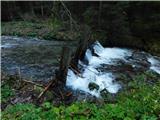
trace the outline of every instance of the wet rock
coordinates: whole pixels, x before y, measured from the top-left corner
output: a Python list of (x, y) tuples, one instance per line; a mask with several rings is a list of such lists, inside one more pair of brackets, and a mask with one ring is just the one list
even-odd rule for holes
[(109, 93), (106, 89), (104, 89), (100, 91), (100, 94), (105, 101), (106, 102), (115, 102), (116, 101), (115, 96), (116, 98), (116, 94)]
[(91, 91), (95, 89), (95, 90), (99, 90), (99, 85), (95, 84), (97, 83), (92, 82), (90, 83), (89, 83), (88, 87)]
[(95, 102), (98, 100), (96, 99), (100, 99), (90, 94), (80, 90), (75, 90), (77, 91), (73, 91), (73, 94), (76, 101), (84, 101)]

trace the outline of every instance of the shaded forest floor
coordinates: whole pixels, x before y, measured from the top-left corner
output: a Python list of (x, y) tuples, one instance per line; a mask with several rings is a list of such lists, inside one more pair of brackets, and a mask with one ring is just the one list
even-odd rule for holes
[[(48, 91), (43, 97), (43, 102), (37, 103), (36, 101), (38, 94), (45, 88), (29, 83), (18, 85), (19, 81), (18, 82), (19, 77), (7, 76), (6, 75), (2, 76), (2, 86), (1, 84), (2, 92), (2, 120), (8, 120), (8, 119), (12, 120), (16, 119), (17, 120), (24, 120), (28, 119), (33, 120), (37, 119), (38, 120), (44, 119), (47, 120), (51, 120), (54, 118), (58, 120), (83, 119), (92, 119), (98, 120), (96, 119), (102, 120), (106, 119), (113, 120), (111, 119), (122, 120), (120, 119), (129, 120), (139, 119), (144, 120), (158, 120), (160, 117), (160, 91), (160, 82), (159, 75), (152, 73), (142, 73), (142, 74), (134, 76), (132, 80), (129, 83), (127, 88), (118, 93), (115, 100), (113, 102), (113, 97), (109, 95), (104, 96), (105, 100), (98, 99), (94, 101), (80, 101), (78, 102), (71, 98), (73, 100), (69, 104), (65, 104), (63, 100), (59, 99), (56, 95), (52, 95), (53, 91)], [(45, 83), (43, 83), (36, 83), (41, 85)], [(60, 102), (62, 103), (56, 103), (56, 100)]]
[[(77, 30), (73, 29), (72, 31), (69, 29), (67, 29), (71, 27), (67, 23), (59, 21), (56, 22), (49, 19), (47, 20), (43, 20), (45, 21), (40, 20), (36, 21), (36, 19), (34, 22), (30, 21), (16, 21), (6, 22), (2, 22), (1, 27), (1, 34), (4, 35), (18, 36), (27, 37), (35, 37), (40, 39), (51, 40), (68, 41), (79, 41), (81, 38), (81, 32), (83, 32), (83, 28), (80, 27), (84, 25), (78, 25), (76, 29), (79, 29)], [(105, 31), (92, 31), (91, 35), (91, 39), (96, 40), (101, 40), (102, 43), (104, 43), (106, 39), (106, 36)]]
[(63, 23), (51, 23), (53, 22), (49, 20), (46, 20), (42, 21), (33, 21), (35, 22), (29, 21), (16, 21), (6, 22), (2, 22), (2, 35), (22, 36), (25, 37), (36, 37), (42, 39), (51, 40), (55, 39), (60, 40), (77, 40), (78, 34), (79, 36), (78, 32), (71, 32), (70, 30), (66, 29), (64, 25), (61, 24)]

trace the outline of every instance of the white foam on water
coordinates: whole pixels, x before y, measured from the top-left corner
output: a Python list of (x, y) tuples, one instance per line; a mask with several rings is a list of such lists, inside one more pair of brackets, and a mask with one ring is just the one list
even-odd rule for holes
[[(100, 97), (100, 91), (106, 88), (107, 91), (108, 89), (108, 92), (113, 93), (117, 93), (121, 86), (118, 84), (113, 82), (114, 78), (115, 77), (111, 74), (113, 73), (100, 73), (95, 69), (90, 66), (86, 68), (82, 75), (83, 76), (82, 78), (76, 75), (75, 74), (72, 70), (69, 69), (68, 71), (68, 75), (66, 85), (72, 87), (72, 89), (77, 90), (81, 90), (89, 93), (97, 97)], [(97, 90), (89, 90), (88, 86), (90, 82), (93, 82), (97, 84), (98, 86), (99, 84), (99, 89)]]
[(91, 58), (92, 60), (92, 55), (91, 50), (87, 49), (85, 54), (85, 58), (88, 62)]
[[(94, 52), (99, 56), (93, 56), (90, 49), (87, 49), (86, 53), (85, 54), (85, 59), (88, 60), (89, 64), (87, 65), (83, 64), (83, 62), (79, 61), (79, 64), (83, 66), (84, 70), (82, 73), (82, 77), (77, 76), (73, 71), (69, 69), (68, 71), (68, 75), (66, 85), (71, 87), (72, 89), (77, 90), (81, 90), (89, 93), (97, 97), (100, 97), (100, 91), (104, 89), (111, 93), (117, 93), (118, 91), (121, 87), (118, 83), (113, 82), (115, 79), (111, 72), (107, 72), (103, 73), (96, 70), (96, 68), (100, 66), (102, 64), (110, 64), (112, 63), (112, 59), (118, 58), (120, 59), (124, 59), (124, 57), (131, 54), (127, 49), (113, 48), (103, 48), (101, 44), (97, 41), (96, 40), (94, 47), (93, 45)], [(98, 85), (99, 85), (99, 89), (97, 90), (89, 90), (88, 85), (92, 82), (93, 82)]]
[[(88, 62), (88, 64), (83, 63), (83, 61), (79, 61), (79, 65), (83, 68), (82, 75), (82, 77), (80, 77), (73, 72), (73, 71), (69, 69), (68, 72), (67, 80), (66, 85), (70, 87), (75, 90), (81, 90), (97, 97), (101, 97), (100, 92), (101, 90), (106, 89), (108, 92), (113, 93), (117, 93), (121, 87), (122, 86), (115, 81), (115, 76), (110, 72), (105, 71), (107, 72), (98, 71), (97, 68), (101, 66), (102, 64), (111, 65), (115, 65), (115, 62), (112, 62), (116, 59), (120, 59), (126, 62), (128, 62), (127, 61), (126, 57), (131, 56), (133, 52), (132, 50), (117, 48), (104, 48), (97, 40), (93, 45), (93, 47), (94, 53), (98, 55), (99, 56), (93, 56), (91, 50), (89, 49), (88, 48), (85, 54), (85, 60), (89, 61)], [(160, 61), (152, 57), (148, 58), (148, 60), (151, 64), (150, 70), (151, 69), (160, 74)], [(88, 86), (91, 81), (99, 86), (99, 88), (97, 91), (96, 89), (92, 90), (89, 89)], [(134, 67), (135, 67), (135, 65), (131, 65)]]
[(100, 53), (101, 55), (101, 53), (104, 49), (104, 48), (97, 40), (94, 44), (94, 48), (93, 46), (94, 50), (94, 52), (99, 55)]
[(151, 58), (148, 58), (148, 60), (151, 64), (150, 69), (158, 73), (159, 75), (160, 73), (160, 61), (153, 57), (149, 57)]
[(93, 47), (94, 51), (99, 57), (95, 56), (91, 57), (93, 58), (89, 60), (89, 65), (92, 65), (97, 67), (102, 64), (113, 64), (112, 60), (115, 59), (122, 59), (126, 61), (125, 58), (127, 56), (131, 56), (132, 52), (131, 50), (118, 48), (114, 47), (115, 48), (102, 48), (102, 47), (99, 42), (96, 41), (97, 44)]

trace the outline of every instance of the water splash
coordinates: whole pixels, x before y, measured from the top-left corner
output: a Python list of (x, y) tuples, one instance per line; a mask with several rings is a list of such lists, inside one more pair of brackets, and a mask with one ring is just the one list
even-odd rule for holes
[(157, 59), (153, 57), (149, 57), (151, 58), (148, 58), (148, 60), (151, 64), (150, 69), (158, 73), (159, 75), (160, 73), (160, 61)]
[[(122, 59), (124, 59), (125, 56), (130, 55), (131, 55), (130, 51), (126, 50), (128, 49), (112, 48), (103, 48), (103, 47), (97, 40), (93, 45), (94, 53), (98, 55), (99, 56), (93, 56), (90, 49), (87, 49), (86, 53), (85, 54), (85, 58), (89, 63), (90, 64), (86, 65), (81, 61), (79, 61), (79, 65), (80, 64), (83, 66), (84, 70), (82, 73), (82, 78), (76, 75), (75, 75), (73, 71), (69, 69), (68, 74), (67, 81), (66, 85), (71, 87), (75, 90), (81, 90), (89, 93), (95, 96), (99, 97), (100, 95), (100, 91), (104, 89), (108, 90), (108, 92), (113, 93), (117, 93), (118, 91), (121, 87), (118, 83), (113, 82), (115, 79), (111, 72), (107, 72), (109, 73), (105, 72), (97, 71), (97, 68), (103, 64), (111, 64), (112, 60), (113, 59), (117, 58)], [(96, 83), (99, 87), (99, 89), (97, 90), (89, 90), (88, 85), (92, 82)]]
[[(84, 64), (86, 63), (82, 61), (79, 61), (79, 66), (84, 69), (81, 71), (82, 77), (77, 76), (73, 71), (69, 69), (68, 72), (67, 83), (65, 84), (75, 90), (79, 90), (84, 91), (93, 95), (97, 97), (100, 97), (100, 92), (105, 89), (109, 92), (112, 93), (117, 93), (121, 87), (122, 86), (115, 81), (115, 77), (113, 74), (113, 72), (105, 70), (105, 72), (101, 71), (99, 68), (103, 65), (107, 66), (108, 65), (112, 65), (116, 66), (118, 64), (113, 61), (117, 60), (117, 59), (122, 61), (127, 64), (130, 64), (134, 70), (134, 68), (139, 64), (134, 64), (135, 58), (131, 58), (133, 59), (133, 61), (126, 58), (133, 56), (132, 55), (136, 53), (132, 50), (119, 48), (104, 48), (97, 40), (92, 46), (92, 48), (86, 50), (85, 56), (85, 60), (89, 61), (88, 62), (88, 64)], [(150, 70), (151, 69), (160, 74), (160, 61), (154, 58), (155, 57), (152, 57), (148, 58), (148, 60), (151, 64)], [(90, 83), (92, 82), (99, 86), (99, 88), (97, 91), (96, 89), (92, 90), (89, 89), (89, 83)], [(143, 62), (136, 61), (140, 64)], [(145, 53), (141, 52), (139, 53), (143, 53), (143, 54)], [(94, 54), (94, 55), (92, 54), (93, 52)], [(147, 53), (146, 56), (148, 55)]]

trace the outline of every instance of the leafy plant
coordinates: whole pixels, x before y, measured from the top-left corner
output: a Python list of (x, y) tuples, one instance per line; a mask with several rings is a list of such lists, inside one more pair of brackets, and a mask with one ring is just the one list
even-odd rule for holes
[(1, 102), (6, 102), (10, 97), (14, 95), (14, 92), (9, 85), (5, 85), (1, 87)]
[[(40, 106), (39, 107), (32, 104), (18, 104), (11, 106), (7, 107), (3, 112), (2, 110), (2, 120), (9, 120), (7, 119), (16, 120), (48, 120), (72, 120), (70, 119), (77, 120), (130, 120), (158, 120), (160, 116), (159, 117), (160, 111), (160, 83), (158, 80), (155, 85), (149, 84), (145, 81), (148, 79), (146, 73), (145, 74), (139, 75), (134, 78), (132, 86), (129, 90), (125, 91), (123, 91), (118, 95), (116, 103), (105, 103), (101, 105), (95, 103), (83, 102), (76, 102), (68, 106), (62, 105), (58, 107), (53, 106), (51, 103), (47, 102), (44, 103)], [(151, 76), (155, 78), (155, 74)], [(159, 79), (158, 76), (157, 79)]]

